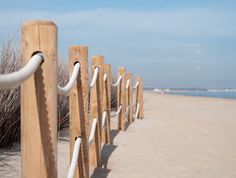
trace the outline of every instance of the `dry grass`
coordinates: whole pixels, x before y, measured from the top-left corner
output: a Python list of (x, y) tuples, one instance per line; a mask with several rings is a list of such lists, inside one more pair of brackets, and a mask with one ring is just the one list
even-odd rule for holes
[[(17, 88), (13, 88), (4, 90), (0, 90), (0, 143), (0, 147), (4, 147), (9, 145), (15, 142), (19, 142), (20, 138), (20, 89), (18, 86)], [(22, 59), (20, 50), (16, 46), (14, 41), (9, 41), (3, 45), (1, 50), (0, 59), (0, 73), (9, 73), (18, 70), (21, 65), (21, 59)]]
[[(0, 90), (0, 147), (10, 146), (14, 143), (20, 143), (20, 86), (15, 88)], [(0, 74), (8, 73), (19, 70), (21, 66), (22, 58), (21, 51), (14, 41), (9, 41), (2, 46), (0, 54)], [(58, 112), (58, 130), (65, 129), (63, 128), (68, 128), (69, 124), (69, 98), (65, 96), (58, 96), (58, 106), (57, 104)], [(58, 65), (58, 83), (63, 86), (68, 82), (69, 78), (68, 68), (66, 62), (63, 60), (59, 60)], [(112, 88), (112, 107), (116, 107), (116, 88)]]
[[(115, 87), (111, 86), (111, 107), (112, 109), (116, 109), (117, 105), (117, 87)], [(112, 78), (115, 78), (115, 82), (117, 79), (114, 77)]]
[[(58, 95), (58, 103), (57, 107), (58, 111), (58, 130), (61, 130), (65, 128), (69, 127), (69, 98), (68, 96), (64, 96)], [(67, 66), (66, 62), (63, 60), (59, 60), (58, 67), (58, 84), (60, 84), (60, 86), (65, 86), (69, 79), (69, 72), (68, 67), (64, 67)]]

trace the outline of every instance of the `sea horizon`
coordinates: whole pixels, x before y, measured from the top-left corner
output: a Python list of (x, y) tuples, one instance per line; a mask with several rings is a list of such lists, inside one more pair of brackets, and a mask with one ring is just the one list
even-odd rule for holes
[(147, 90), (162, 94), (167, 94), (178, 95), (187, 96), (204, 97), (217, 98), (228, 99), (232, 99), (236, 100), (236, 89), (234, 88), (146, 88), (143, 90)]

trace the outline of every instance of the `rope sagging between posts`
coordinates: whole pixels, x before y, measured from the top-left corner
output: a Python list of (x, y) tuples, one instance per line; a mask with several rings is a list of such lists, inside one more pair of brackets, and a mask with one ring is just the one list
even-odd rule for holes
[(107, 74), (105, 73), (103, 77), (104, 83), (107, 79)]
[[(134, 95), (130, 92), (132, 88), (131, 83), (132, 77), (127, 78), (126, 69), (123, 67), (119, 72), (116, 83), (111, 83), (111, 66), (108, 64), (104, 64), (104, 56), (98, 56), (93, 59), (91, 69), (93, 73), (91, 83), (89, 83), (88, 66), (88, 49), (84, 46), (72, 46), (69, 51), (70, 63), (75, 65), (70, 65), (71, 76), (68, 82), (64, 87), (57, 85), (57, 31), (57, 27), (52, 21), (29, 21), (24, 24), (22, 28), (22, 38), (23, 60), (26, 65), (18, 71), (8, 74), (0, 74), (0, 89), (10, 88), (21, 84), (21, 118), (23, 122), (21, 124), (22, 161), (22, 177), (27, 178), (38, 177), (57, 178), (57, 118), (57, 94), (64, 95), (69, 95), (70, 105), (70, 122), (71, 126), (70, 139), (71, 161), (68, 172), (67, 178), (89, 178), (89, 165), (93, 165), (93, 161), (89, 157), (91, 151), (96, 158), (96, 162), (95, 166), (101, 166), (101, 148), (102, 143), (110, 143), (111, 103), (111, 86), (117, 87), (118, 109), (113, 116), (118, 115), (118, 130), (123, 130), (123, 126), (126, 121), (125, 110), (129, 111), (129, 116), (133, 114), (133, 108), (131, 99), (126, 105), (126, 98), (128, 92), (129, 97)], [(143, 109), (142, 96), (138, 97), (142, 91), (142, 79), (139, 77), (135, 86), (137, 90), (135, 118), (143, 118)], [(92, 120), (90, 133), (88, 136), (88, 123)], [(41, 52), (34, 54), (34, 52), (39, 50), (39, 46)], [(91, 149), (89, 147), (94, 143), (95, 147)], [(119, 126), (119, 121), (122, 121), (122, 127)], [(46, 161), (44, 153), (48, 153)], [(109, 69), (106, 68), (105, 65), (109, 65)], [(31, 150), (38, 150), (36, 153)], [(43, 139), (41, 137), (44, 132)], [(39, 147), (44, 149), (37, 149)]]
[[(98, 128), (98, 119), (94, 117), (88, 141), (88, 145), (90, 146), (93, 144), (96, 132), (97, 126)], [(101, 121), (100, 119), (101, 125), (102, 130), (105, 126), (106, 125), (107, 111), (103, 111), (102, 114)], [(137, 87), (139, 86), (139, 82), (137, 81), (134, 87), (133, 87), (130, 85), (130, 81), (129, 78), (126, 82), (125, 89), (128, 89), (129, 87), (133, 88), (137, 89), (137, 96), (138, 94), (138, 90), (141, 90)], [(135, 117), (135, 121), (139, 116), (140, 108), (140, 104), (137, 97), (135, 113), (134, 119)], [(95, 68), (92, 81), (90, 85), (91, 86), (93, 87), (95, 84), (97, 79), (98, 73), (98, 69), (99, 68)], [(117, 111), (112, 116), (112, 117), (117, 115), (121, 112), (122, 108), (122, 105), (120, 105)], [(107, 80), (107, 76), (106, 72), (103, 76), (103, 80), (104, 82)], [(129, 112), (131, 106), (133, 105), (127, 105), (126, 112)], [(74, 167), (74, 164), (73, 166), (71, 161), (70, 171), (71, 169), (72, 171), (72, 167)], [(120, 81), (122, 77), (120, 76), (117, 82), (119, 85), (119, 79)], [(75, 147), (74, 150), (76, 149)], [(70, 178), (72, 177), (67, 177)], [(95, 70), (97, 69), (97, 71)], [(96, 145), (96, 142), (95, 143)], [(75, 146), (76, 148), (76, 145)], [(74, 156), (74, 153), (73, 154)], [(72, 159), (73, 161), (73, 158)]]
[(90, 84), (90, 88), (94, 87), (95, 84), (97, 80), (99, 69), (97, 66), (94, 71), (93, 77)]
[(133, 89), (136, 89), (138, 87), (139, 83), (138, 80), (135, 85), (134, 84)]
[(122, 108), (122, 105), (120, 105), (118, 109), (115, 113), (110, 116), (113, 117), (117, 116), (120, 112)]
[(126, 89), (128, 89), (130, 84), (130, 79), (128, 79), (126, 83)]
[(139, 118), (138, 117), (140, 106), (140, 105), (141, 104), (137, 103), (135, 115), (135, 119)]
[(118, 79), (115, 83), (112, 83), (113, 88), (114, 87), (118, 86), (122, 78), (121, 74)]
[(70, 165), (68, 173), (67, 178), (74, 178), (74, 176), (78, 160), (80, 149), (81, 142), (81, 138), (77, 137), (75, 143), (73, 153)]
[(32, 56), (28, 63), (22, 68), (19, 71), (10, 73), (11, 74), (0, 74), (0, 89), (4, 89), (14, 87), (20, 84), (24, 81), (26, 80), (35, 73), (44, 60), (43, 55), (42, 53), (36, 53), (36, 54)]
[(94, 138), (97, 124), (98, 121), (97, 118), (95, 118), (93, 119), (92, 128), (91, 129), (89, 138), (88, 143), (89, 147), (93, 142)]
[(66, 85), (67, 86), (62, 87), (58, 85), (57, 88), (58, 94), (63, 95), (67, 95), (71, 90), (78, 77), (80, 68), (80, 63), (77, 62), (74, 66), (74, 67), (71, 77), (69, 81)]
[(107, 113), (108, 112), (104, 111), (102, 117), (102, 128), (104, 128), (106, 120)]

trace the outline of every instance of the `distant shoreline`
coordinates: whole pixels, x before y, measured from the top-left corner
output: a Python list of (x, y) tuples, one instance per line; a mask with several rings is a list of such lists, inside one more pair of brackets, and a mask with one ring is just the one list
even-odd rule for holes
[(151, 91), (155, 93), (164, 94), (176, 95), (183, 96), (203, 97), (211, 98), (228, 99), (232, 100), (236, 100), (236, 90), (234, 89), (227, 89), (229, 90), (219, 89), (202, 90), (194, 89), (196, 90), (192, 89), (188, 90), (189, 89), (144, 89), (147, 91)]

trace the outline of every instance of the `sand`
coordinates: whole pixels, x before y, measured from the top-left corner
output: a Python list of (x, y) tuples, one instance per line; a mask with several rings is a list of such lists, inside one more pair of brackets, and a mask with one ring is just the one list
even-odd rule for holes
[[(117, 118), (112, 119), (112, 128), (113, 145), (104, 145), (102, 150), (103, 164), (103, 168), (98, 168), (91, 172), (93, 178), (185, 178), (236, 178), (236, 100), (217, 99), (202, 97), (195, 97), (168, 95), (161, 95), (148, 91), (144, 91), (145, 117), (143, 120), (138, 120), (128, 127), (125, 133), (116, 131), (117, 122)], [(19, 177), (20, 173), (19, 155), (19, 151), (1, 151), (0, 162), (0, 177)], [(66, 178), (69, 162), (69, 150), (67, 141), (59, 141), (58, 146), (58, 156), (59, 178)]]

